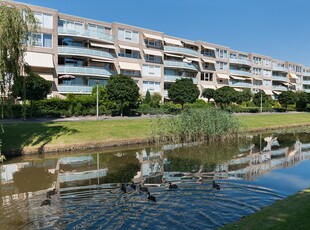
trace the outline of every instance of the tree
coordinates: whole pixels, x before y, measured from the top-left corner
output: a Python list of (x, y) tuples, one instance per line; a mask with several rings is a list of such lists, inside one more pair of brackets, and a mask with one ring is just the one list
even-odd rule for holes
[(308, 94), (305, 92), (296, 92), (296, 98), (297, 96), (296, 105), (296, 110), (299, 111), (305, 111), (307, 107), (307, 103), (309, 102)]
[(33, 101), (45, 99), (47, 96), (51, 91), (51, 83), (41, 77), (36, 73), (30, 70), (26, 70), (30, 74), (26, 77), (20, 77), (16, 79), (12, 88), (12, 92), (13, 96), (17, 97), (21, 97), (21, 98), (24, 102), (29, 99), (31, 107), (31, 112), (30, 116), (32, 117), (33, 103)]
[(206, 89), (204, 89), (202, 93), (202, 97), (206, 98), (208, 99), (208, 103), (212, 97), (213, 99), (216, 93), (217, 92), (213, 89), (209, 88)]
[[(252, 99), (254, 104), (259, 107), (260, 107), (261, 103), (261, 101), (263, 105), (264, 104), (268, 101), (268, 97), (265, 93), (264, 91), (260, 90), (260, 91), (253, 95), (253, 99)], [(262, 98), (262, 101), (261, 100)]]
[(24, 6), (18, 6), (5, 1), (1, 1), (0, 6), (0, 71), (0, 75), (2, 79), (2, 83), (1, 88), (3, 90), (3, 94), (9, 98), (12, 87), (12, 83), (16, 81), (20, 77), (20, 73), (24, 64), (24, 53), (26, 49), (29, 38), (34, 37), (37, 30), (37, 23), (35, 18), (32, 12), (28, 7)]
[(113, 101), (119, 104), (121, 112), (121, 116), (123, 116), (123, 111), (125, 102), (126, 103), (136, 103), (139, 97), (139, 88), (135, 82), (130, 77), (120, 74), (115, 76), (111, 76), (106, 87), (107, 95), (109, 100)]
[(158, 108), (160, 103), (162, 99), (162, 96), (158, 93), (153, 93), (155, 94), (151, 95), (151, 107)]
[(237, 96), (237, 91), (232, 88), (228, 86), (225, 86), (216, 90), (216, 95), (215, 93), (214, 99), (216, 103), (220, 103), (221, 106), (226, 106), (226, 105), (231, 103), (232, 102), (236, 102)]
[(168, 95), (171, 100), (175, 103), (177, 103), (181, 104), (183, 110), (184, 104), (184, 103), (188, 102), (189, 103), (193, 103), (198, 98), (200, 93), (198, 88), (197, 85), (193, 84), (193, 83), (192, 79), (188, 78), (184, 78), (180, 79), (177, 79), (175, 83), (172, 85), (168, 91)]
[(241, 92), (237, 92), (236, 103), (241, 104), (242, 102), (246, 102), (251, 100), (252, 98), (252, 93), (250, 89), (243, 89)]
[(282, 107), (283, 106), (287, 111), (288, 104), (293, 104), (295, 103), (297, 98), (295, 92), (291, 91), (286, 91), (282, 92), (278, 97), (278, 100)]
[(147, 90), (146, 95), (144, 99), (143, 103), (148, 104), (152, 103), (151, 102), (151, 95), (149, 91), (150, 90)]

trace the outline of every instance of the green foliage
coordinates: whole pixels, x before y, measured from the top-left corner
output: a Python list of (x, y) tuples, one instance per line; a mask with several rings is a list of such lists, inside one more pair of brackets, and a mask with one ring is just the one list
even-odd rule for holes
[(168, 91), (168, 95), (171, 100), (175, 103), (177, 103), (181, 104), (182, 108), (186, 102), (192, 103), (198, 98), (200, 93), (198, 88), (197, 85), (193, 84), (193, 83), (192, 79), (188, 78), (183, 78), (181, 79), (177, 79), (175, 83), (172, 85)]
[(231, 103), (232, 102), (236, 102), (237, 98), (237, 91), (233, 89), (234, 88), (227, 86), (225, 86), (216, 90), (216, 93), (214, 97), (215, 102), (220, 104), (222, 106), (220, 107), (225, 107), (226, 105)]
[(123, 111), (125, 102), (126, 103), (134, 103), (138, 101), (139, 95), (139, 88), (135, 82), (130, 77), (119, 74), (121, 75), (111, 76), (110, 78), (106, 87), (106, 88), (108, 99), (119, 104), (121, 112), (121, 116), (123, 116)]
[(291, 91), (286, 91), (282, 92), (278, 97), (278, 100), (281, 105), (286, 109), (287, 109), (289, 103), (290, 104), (294, 104), (296, 102), (297, 98), (295, 92)]
[(210, 88), (205, 88), (207, 89), (204, 89), (202, 93), (202, 97), (209, 99), (207, 100), (210, 101), (210, 99), (214, 98), (214, 97), (216, 93), (216, 92), (215, 90)]
[(162, 118), (160, 117), (152, 121), (151, 134), (155, 142), (163, 142), (170, 141), (175, 143), (197, 141), (219, 140), (231, 137), (236, 136), (238, 132), (240, 126), (238, 120), (230, 114), (224, 111), (217, 109), (212, 108), (208, 109), (187, 109), (182, 112), (179, 116), (175, 116), (170, 118)]
[(260, 107), (261, 103), (262, 100), (262, 104), (264, 104), (268, 101), (268, 97), (265, 93), (264, 91), (260, 90), (259, 92), (253, 95), (253, 99), (252, 100), (254, 104), (258, 107)]
[(242, 102), (249, 101), (251, 100), (253, 95), (252, 94), (251, 90), (249, 89), (244, 89), (240, 92), (237, 92), (236, 103), (241, 104)]
[(296, 94), (297, 98), (296, 103), (296, 110), (299, 111), (305, 111), (307, 107), (307, 103), (309, 102), (308, 94), (305, 92), (297, 92)]
[(148, 104), (152, 103), (151, 102), (151, 95), (149, 91), (150, 90), (147, 90), (143, 103)]
[(151, 95), (151, 107), (155, 108), (159, 108), (161, 100), (162, 100), (162, 96), (158, 93), (153, 93), (155, 94)]
[[(104, 85), (99, 85), (98, 83), (98, 97), (99, 101), (106, 101), (107, 99), (107, 94), (106, 89)], [(97, 95), (97, 85), (93, 86), (91, 95), (96, 99)], [(68, 99), (68, 96), (67, 97)]]

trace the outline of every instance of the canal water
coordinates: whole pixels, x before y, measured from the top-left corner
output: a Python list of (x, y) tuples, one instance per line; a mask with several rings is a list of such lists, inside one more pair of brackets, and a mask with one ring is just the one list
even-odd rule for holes
[[(0, 202), (1, 229), (215, 229), (237, 220), (300, 190), (310, 187), (310, 132), (303, 131), (288, 133), (267, 133), (249, 136), (230, 142), (210, 144), (193, 143), (189, 144), (170, 145), (104, 152), (73, 154), (28, 156), (9, 160), (0, 166), (1, 177)], [(139, 184), (147, 188), (151, 195), (156, 197), (156, 203), (148, 200), (148, 194), (138, 189)], [(220, 191), (212, 187), (212, 180), (219, 185)], [(47, 198), (47, 192), (57, 188), (57, 193), (50, 192), (51, 196)], [(176, 184), (177, 188), (169, 189), (169, 182)], [(41, 205), (44, 200), (50, 205)]]

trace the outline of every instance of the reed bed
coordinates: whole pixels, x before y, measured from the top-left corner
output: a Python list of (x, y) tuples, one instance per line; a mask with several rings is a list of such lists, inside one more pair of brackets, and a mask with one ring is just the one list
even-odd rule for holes
[(227, 112), (214, 108), (209, 108), (207, 109), (191, 109), (185, 110), (178, 116), (167, 118), (158, 117), (151, 121), (151, 136), (154, 142), (158, 143), (165, 142), (181, 143), (190, 142), (195, 142), (219, 140), (235, 137), (238, 135), (240, 128), (240, 124), (238, 120), (231, 114)]

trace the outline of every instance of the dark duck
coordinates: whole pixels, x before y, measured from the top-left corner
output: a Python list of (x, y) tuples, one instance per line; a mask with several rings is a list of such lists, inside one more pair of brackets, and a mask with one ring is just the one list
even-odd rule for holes
[(171, 184), (173, 183), (169, 182), (169, 189), (175, 189), (179, 187), (175, 184)]
[(150, 192), (146, 192), (148, 193), (148, 199), (147, 197), (148, 201), (151, 201), (156, 203), (156, 197), (152, 195), (150, 195)]
[(46, 194), (46, 198), (52, 198), (50, 197), (54, 195), (57, 194), (57, 192), (58, 192), (56, 188), (54, 188), (54, 189), (47, 192)]
[(220, 188), (219, 184), (215, 183), (214, 179), (213, 181), (213, 188), (219, 190), (220, 190)]

